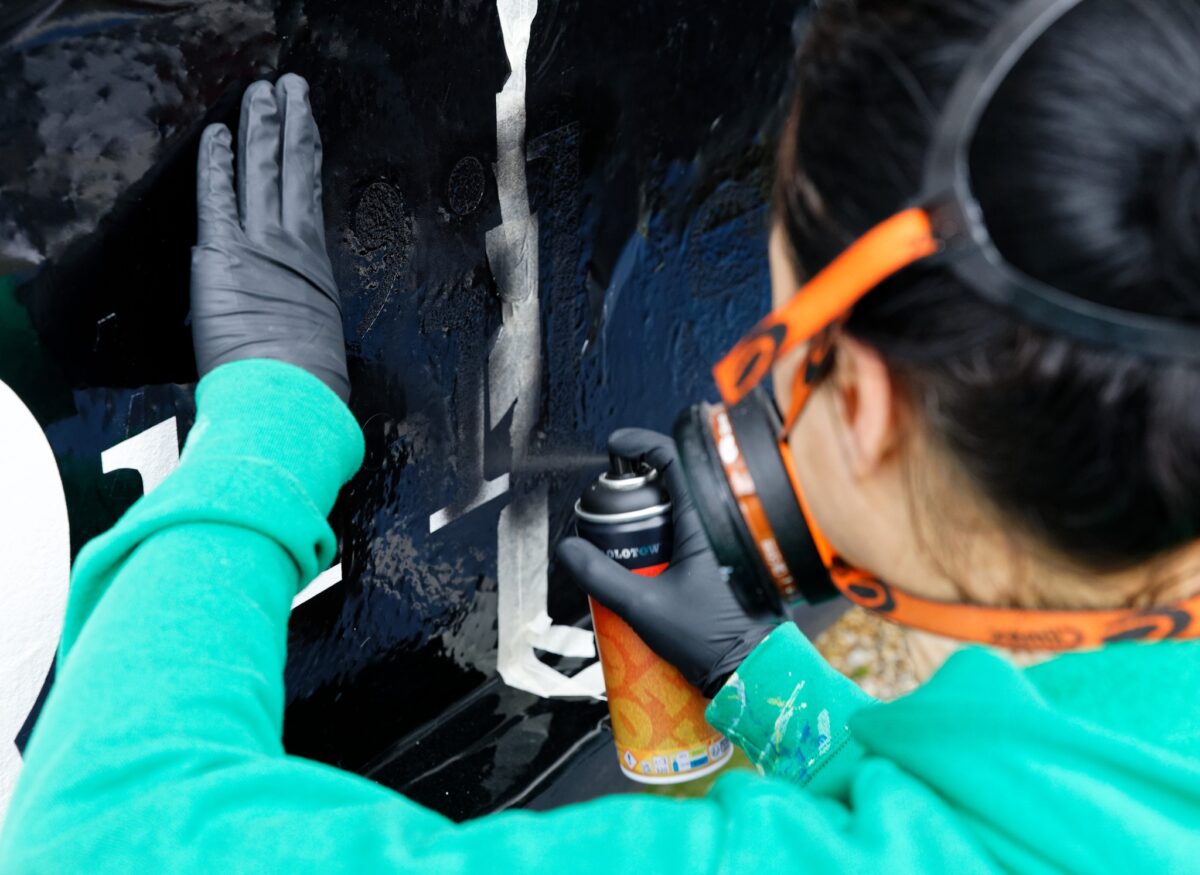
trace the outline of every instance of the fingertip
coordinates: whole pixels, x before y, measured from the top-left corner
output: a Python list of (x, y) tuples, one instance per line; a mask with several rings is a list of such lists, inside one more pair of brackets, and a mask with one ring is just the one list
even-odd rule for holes
[(265, 80), (260, 80), (251, 84), (244, 93), (242, 105), (242, 123), (244, 127), (251, 118), (260, 118), (273, 112), (276, 108), (276, 103), (274, 87)]
[(612, 570), (609, 566), (616, 564), (593, 544), (586, 540), (578, 537), (570, 537), (560, 542), (556, 551), (556, 557), (576, 583), (581, 588), (593, 595), (600, 591), (607, 589), (606, 580)]
[(641, 450), (636, 441), (632, 439), (638, 429), (622, 428), (610, 433), (607, 442), (608, 451), (622, 457), (636, 456), (640, 454)]
[(674, 455), (674, 442), (669, 436), (652, 430), (641, 428), (623, 428), (615, 431), (609, 436), (608, 445), (610, 451), (626, 457), (649, 457), (653, 455), (660, 456), (666, 453), (669, 457)]
[(307, 81), (296, 74), (288, 73), (281, 77), (275, 85), (277, 103), (282, 109), (286, 118), (293, 119), (301, 118), (305, 115), (311, 116), (311, 107), (309, 99), (309, 87)]
[(215, 146), (219, 146), (230, 147), (232, 140), (230, 129), (223, 123), (215, 123), (207, 126), (202, 133), (201, 138), (202, 148), (211, 149)]
[(230, 130), (223, 124), (209, 124), (202, 132), (199, 143), (198, 152), (198, 171), (201, 177), (212, 172), (225, 172), (231, 167), (232, 155)]
[(627, 601), (632, 574), (593, 544), (581, 538), (573, 537), (562, 540), (556, 548), (556, 558), (573, 582), (582, 590), (614, 610), (618, 610)]
[(643, 447), (655, 446), (669, 440), (668, 436), (654, 430), (638, 427), (623, 427), (612, 432), (609, 438), (610, 445), (615, 443), (621, 445), (633, 445)]
[(214, 173), (223, 176), (232, 173), (233, 157), (230, 132), (224, 125), (212, 125), (203, 132), (199, 149), (199, 171), (201, 175)]
[(315, 141), (319, 141), (309, 95), (310, 90), (307, 81), (298, 75), (289, 73), (281, 77), (276, 84), (276, 100), (286, 125), (294, 134), (298, 132), (301, 136), (310, 137)]
[(289, 72), (280, 76), (277, 82), (277, 88), (282, 88), (290, 90), (296, 93), (306, 93), (309, 87), (307, 80), (303, 77), (297, 74)]
[(596, 548), (582, 538), (572, 536), (565, 538), (558, 543), (555, 549), (556, 558), (570, 569), (581, 568), (586, 562), (589, 548), (593, 550)]
[(623, 427), (613, 431), (610, 435), (608, 440), (610, 445), (627, 443), (631, 439), (636, 438), (636, 436), (644, 430), (640, 428), (630, 427)]
[(243, 228), (252, 240), (263, 240), (269, 229), (277, 227), (280, 222), (280, 180), (279, 153), (282, 116), (276, 101), (273, 83), (260, 79), (249, 86), (244, 95), (237, 139), (237, 196)]
[(272, 96), (274, 91), (273, 87), (269, 81), (265, 80), (257, 80), (247, 87), (244, 97), (244, 101), (249, 102)]
[(196, 183), (199, 243), (204, 243), (223, 228), (231, 230), (237, 226), (238, 213), (233, 184), (233, 156), (230, 143), (232, 138), (229, 130), (224, 124), (211, 124), (202, 133), (198, 154)]

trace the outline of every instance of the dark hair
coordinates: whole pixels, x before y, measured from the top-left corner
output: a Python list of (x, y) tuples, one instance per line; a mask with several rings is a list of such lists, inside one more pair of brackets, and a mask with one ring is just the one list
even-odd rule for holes
[[(879, 350), (938, 438), (1006, 517), (1086, 567), (1103, 570), (1130, 566), (1200, 536), (1200, 369), (1083, 345), (1017, 321), (935, 268), (913, 268), (884, 283), (855, 308), (846, 330)], [(1038, 41), (1006, 81), (983, 119), (971, 153), (973, 185), (996, 243), (1009, 261), (1029, 274), (1084, 298), (1118, 307), (1200, 323), (1200, 7), (1195, 0), (1085, 0)], [(801, 274), (815, 273), (864, 231), (913, 200), (938, 110), (970, 56), (1015, 0), (823, 0), (798, 58), (795, 100), (779, 153), (775, 200)]]

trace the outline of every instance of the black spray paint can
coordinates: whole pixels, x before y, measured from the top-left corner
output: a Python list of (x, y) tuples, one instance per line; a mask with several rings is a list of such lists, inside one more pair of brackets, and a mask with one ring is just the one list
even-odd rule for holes
[[(732, 747), (726, 738), (707, 724), (703, 716), (708, 701), (669, 664), (652, 652), (623, 620), (594, 600), (589, 599), (620, 765), (627, 777), (643, 783), (659, 784), (676, 783), (703, 777), (721, 767), (731, 757)], [(612, 455), (609, 469), (586, 490), (576, 505), (577, 533), (634, 573), (647, 577), (646, 586), (669, 565), (673, 534), (671, 501), (656, 470), (649, 465)]]

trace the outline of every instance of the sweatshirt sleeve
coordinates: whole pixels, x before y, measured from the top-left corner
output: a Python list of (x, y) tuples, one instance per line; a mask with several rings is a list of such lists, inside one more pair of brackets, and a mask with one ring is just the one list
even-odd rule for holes
[[(249, 360), (215, 369), (197, 389), (198, 417), (178, 470), (80, 555), (74, 572), (58, 675), (26, 752), (25, 764), (0, 840), (0, 871), (20, 873), (119, 872), (385, 872), (467, 875), (496, 871), (517, 875), (771, 871), (876, 871), (902, 860), (920, 861), (920, 871), (984, 871), (970, 863), (978, 853), (935, 796), (916, 785), (896, 805), (895, 770), (859, 771), (860, 800), (842, 804), (784, 782), (742, 773), (725, 776), (708, 797), (697, 801), (622, 795), (545, 813), (505, 812), (460, 825), (362, 777), (286, 754), (281, 743), (287, 623), (292, 596), (333, 557), (334, 539), (325, 519), (339, 488), (362, 459), (362, 438), (346, 407), (323, 384), (291, 365)], [(798, 633), (783, 631), (755, 653), (741, 677), (747, 694), (769, 696), (769, 666), (802, 645)], [(759, 731), (739, 736), (768, 759), (798, 748), (794, 742), (773, 744)], [(791, 701), (794, 708), (818, 687), (815, 673)], [(757, 710), (741, 718), (746, 727), (767, 718)], [(713, 705), (737, 724), (732, 703)], [(832, 720), (842, 723), (842, 711), (826, 702)]]
[(805, 785), (837, 758), (839, 774), (862, 753), (854, 743), (849, 726), (851, 714), (878, 703), (835, 669), (823, 658), (793, 622), (781, 624), (751, 652), (710, 703), (706, 713), (709, 723), (743, 749), (760, 773), (767, 773)]

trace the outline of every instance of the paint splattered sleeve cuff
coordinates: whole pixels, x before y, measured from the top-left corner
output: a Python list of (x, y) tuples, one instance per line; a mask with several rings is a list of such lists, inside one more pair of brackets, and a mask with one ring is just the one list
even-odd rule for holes
[(705, 713), (710, 724), (724, 733), (745, 752), (760, 772), (772, 774), (805, 784), (851, 740), (848, 725), (851, 714), (876, 702), (828, 664), (794, 623), (784, 623), (758, 645), (716, 695)]

